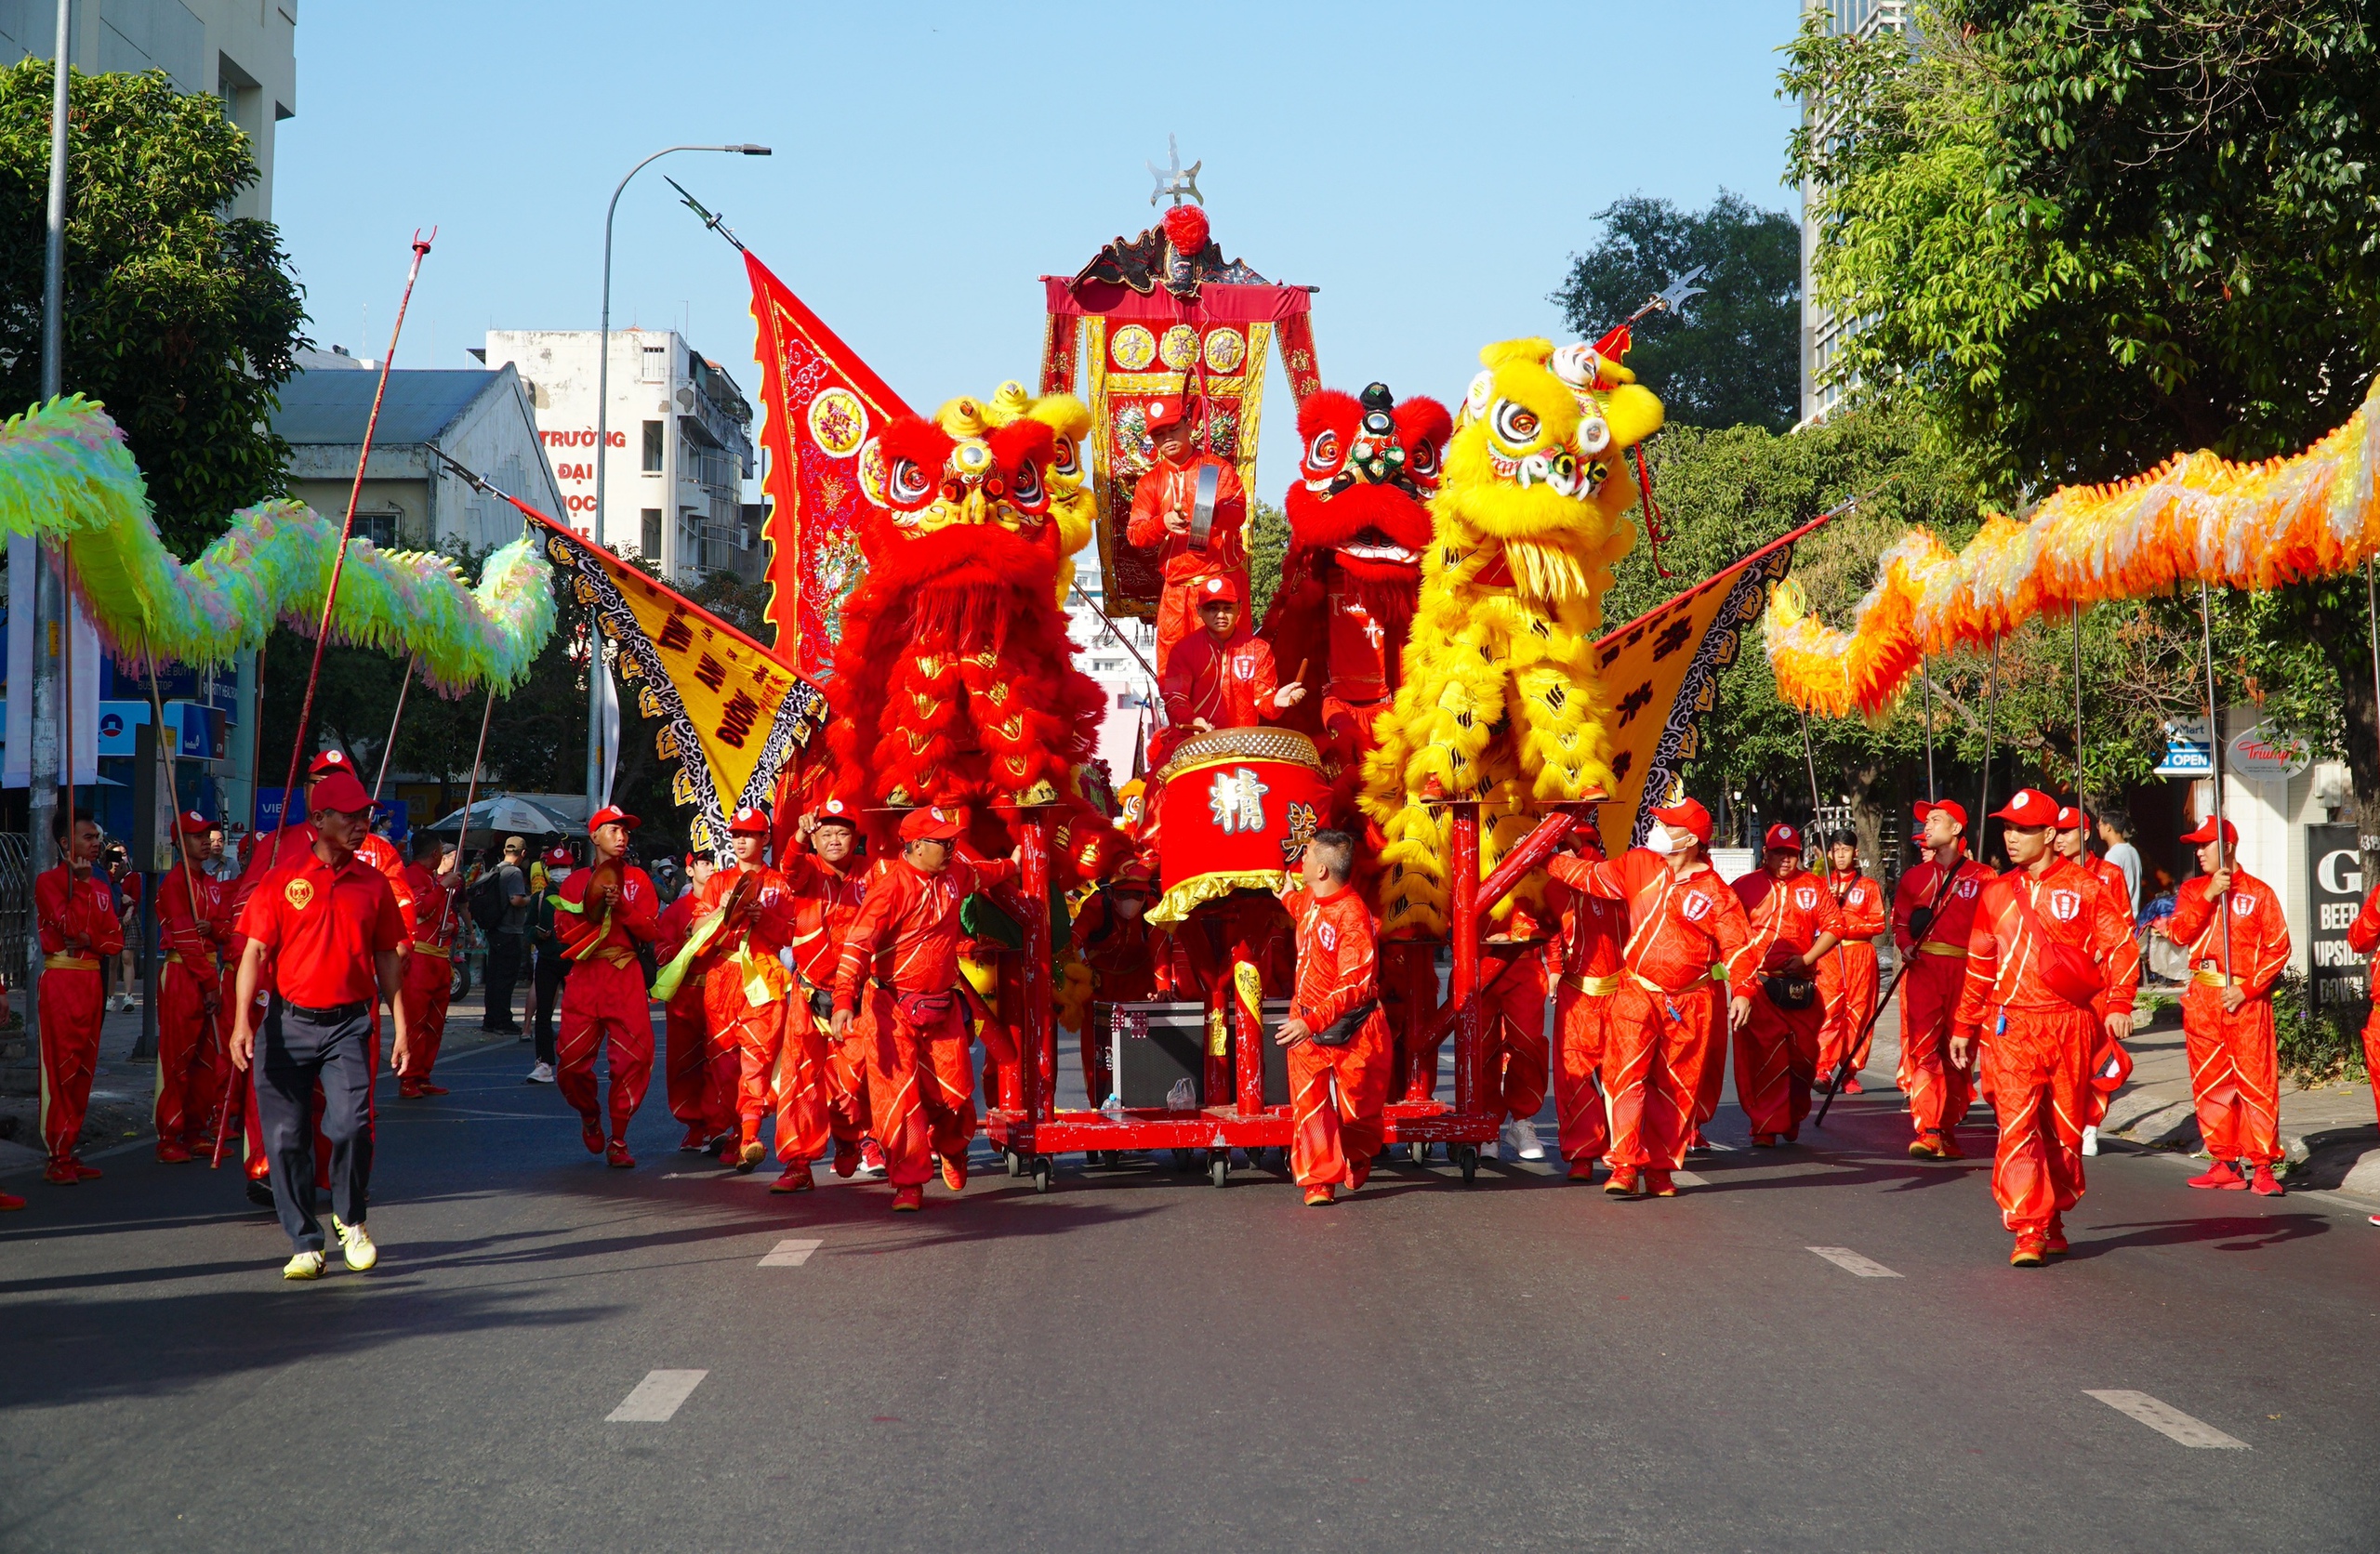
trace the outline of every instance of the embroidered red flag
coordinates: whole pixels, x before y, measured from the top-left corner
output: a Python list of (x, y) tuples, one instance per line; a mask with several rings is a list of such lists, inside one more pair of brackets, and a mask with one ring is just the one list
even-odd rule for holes
[(768, 461), (762, 486), (772, 507), (763, 533), (773, 546), (768, 573), (772, 591), (765, 616), (776, 629), (774, 653), (802, 676), (820, 679), (828, 671), (843, 603), (865, 569), (857, 539), (869, 507), (881, 493), (882, 468), (876, 439), (890, 418), (911, 414), (906, 403), (756, 257), (747, 251), (765, 422), (761, 439)]

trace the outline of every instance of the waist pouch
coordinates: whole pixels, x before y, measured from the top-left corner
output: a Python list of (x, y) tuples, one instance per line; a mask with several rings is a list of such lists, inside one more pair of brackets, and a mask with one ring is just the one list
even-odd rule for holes
[(1327, 1030), (1317, 1030), (1310, 1033), (1310, 1039), (1316, 1045), (1328, 1047), (1340, 1047), (1350, 1044), (1368, 1021), (1379, 1009), (1379, 1000), (1375, 998), (1366, 1001), (1354, 1008)]
[(1777, 1007), (1799, 1010), (1810, 1007), (1817, 997), (1816, 981), (1765, 975), (1760, 980), (1765, 995)]
[(822, 1021), (831, 1021), (833, 1011), (833, 995), (831, 990), (814, 989), (809, 994), (809, 1007), (814, 1018)]
[(892, 999), (901, 1016), (913, 1026), (923, 1027), (937, 1024), (956, 1007), (959, 1011), (961, 1021), (972, 1033), (972, 1023), (968, 1017), (969, 1012), (956, 991), (947, 989), (937, 993), (895, 993)]

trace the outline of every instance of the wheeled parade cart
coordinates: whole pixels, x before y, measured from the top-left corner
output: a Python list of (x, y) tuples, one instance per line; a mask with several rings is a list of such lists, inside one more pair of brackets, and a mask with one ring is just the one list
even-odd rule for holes
[[(1000, 1007), (1022, 1081), (987, 1110), (985, 1130), (1014, 1177), (1030, 1176), (1040, 1192), (1051, 1186), (1056, 1155), (1172, 1151), (1178, 1166), (1202, 1155), (1210, 1182), (1220, 1188), (1230, 1179), (1232, 1151), (1289, 1150), (1293, 1136), (1285, 1058), (1273, 1037), (1289, 1006), (1263, 998), (1263, 946), (1247, 924), (1311, 836), (1322, 791), (1318, 757), (1302, 734), (1265, 729), (1219, 731), (1187, 742), (1160, 773), (1157, 833), (1166, 894), (1157, 916), (1203, 930), (1198, 914), (1238, 914), (1222, 926), (1230, 953), (1203, 1002), (1094, 1006), (1084, 1038), (1116, 1047), (1115, 1073), (1134, 1081), (1134, 1101), (1151, 1100), (1136, 1074), (1194, 1079), (1195, 1108), (1179, 1110), (1159, 1102), (1064, 1111), (1055, 1104), (1058, 1032), (1050, 985), (1053, 932), (1049, 903), (1050, 821), (1027, 811), (1019, 822), (1021, 872), (1017, 900), (1001, 903), (1023, 919), (1024, 951), (1002, 957)], [(1385, 1108), (1387, 1143), (1443, 1147), (1467, 1186), (1504, 1119), (1482, 1102), (1489, 1032), (1483, 1004), (1482, 932), (1490, 911), (1593, 813), (1593, 802), (1564, 806), (1548, 815), (1481, 881), (1479, 804), (1450, 801), (1451, 976), (1440, 997), (1436, 942), (1405, 940), (1382, 944), (1381, 979), (1396, 1044), (1409, 1068), (1405, 1091)], [(1436, 1054), (1449, 1033), (1455, 1043), (1452, 1101), (1435, 1099)]]

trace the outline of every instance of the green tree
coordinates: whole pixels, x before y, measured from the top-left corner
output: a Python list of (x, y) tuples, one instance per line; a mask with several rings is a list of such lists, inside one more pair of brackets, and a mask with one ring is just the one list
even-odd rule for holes
[[(2293, 451), (2349, 418), (2380, 360), (2380, 57), (2365, 7), (2349, 0), (1942, 0), (1916, 18), (1916, 41), (1829, 39), (1815, 20), (1791, 47), (1783, 88), (1826, 105), (1793, 139), (1791, 173), (1824, 189), (1810, 211), (1821, 227), (1815, 282), (1818, 301), (1864, 322), (1835, 364), (1841, 381), (1920, 405), (1944, 439), (1965, 451), (1988, 496), (2006, 506), (2061, 483), (2126, 477), (2198, 446), (2245, 458)], [(2347, 756), (2362, 795), (2380, 794), (2380, 704), (2375, 704), (2360, 581), (2295, 585), (2251, 601), (2226, 600), (2216, 657), (2229, 697), (2262, 699), (2272, 716)], [(2148, 607), (2168, 632), (2195, 626), (2194, 599)]]
[(1259, 498), (1252, 502), (1248, 528), (1250, 598), (1246, 615), (1250, 623), (1262, 623), (1279, 585), (1289, 536), (1286, 516), (1281, 507)]
[[(165, 544), (189, 558), (222, 531), (233, 510), (284, 491), (286, 448), (267, 428), (276, 388), (295, 372), (294, 352), (305, 345), (301, 295), (271, 224), (225, 215), (231, 200), (259, 178), (251, 145), (213, 94), (178, 94), (165, 72), (72, 76), (63, 350), (63, 386), (104, 402), (140, 466)], [(0, 72), (0, 405), (23, 406), (38, 397), (52, 80), (48, 62), (30, 59)]]
[(1606, 231), (1593, 249), (1573, 257), (1566, 283), (1552, 296), (1573, 333), (1593, 341), (1696, 265), (1707, 266), (1706, 294), (1690, 301), (1682, 317), (1661, 311), (1637, 324), (1627, 365), (1661, 394), (1672, 423), (1701, 427), (1755, 425), (1783, 431), (1796, 421), (1799, 392), (1800, 230), (1790, 216), (1759, 208), (1724, 190), (1707, 210), (1687, 213), (1668, 201), (1633, 195), (1595, 214)]

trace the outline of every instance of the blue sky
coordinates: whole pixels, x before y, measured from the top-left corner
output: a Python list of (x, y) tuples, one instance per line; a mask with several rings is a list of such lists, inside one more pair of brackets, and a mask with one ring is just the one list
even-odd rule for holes
[[(1609, 201), (1636, 191), (1700, 206), (1725, 188), (1789, 212), (1799, 200), (1778, 182), (1794, 107), (1774, 97), (1777, 53), (1794, 25), (1793, 0), (1751, 4), (1043, 6), (407, 2), (402, 5), (309, 5), (298, 30), (299, 113), (279, 126), (274, 211), (306, 291), (316, 341), (381, 354), (416, 226), (440, 228), (398, 354), (399, 365), (461, 366), (490, 327), (593, 327), (599, 314), (602, 209), (613, 185), (641, 155), (674, 142), (760, 141), (776, 150), (768, 160), (681, 152), (647, 168), (622, 197), (615, 262), (615, 324), (677, 325), (758, 398), (747, 288), (735, 255), (681, 207), (659, 174), (685, 182), (915, 406), (1034, 376), (1041, 332), (1039, 274), (1073, 271), (1104, 242), (1152, 219), (1145, 161), (1163, 163), (1170, 130), (1195, 161), (1219, 242), (1272, 278), (1319, 286), (1315, 324), (1325, 382), (1459, 399), (1484, 342), (1562, 329), (1547, 298)], [(1259, 488), (1276, 501), (1292, 469), (1293, 428), (1276, 363), (1260, 458)]]

